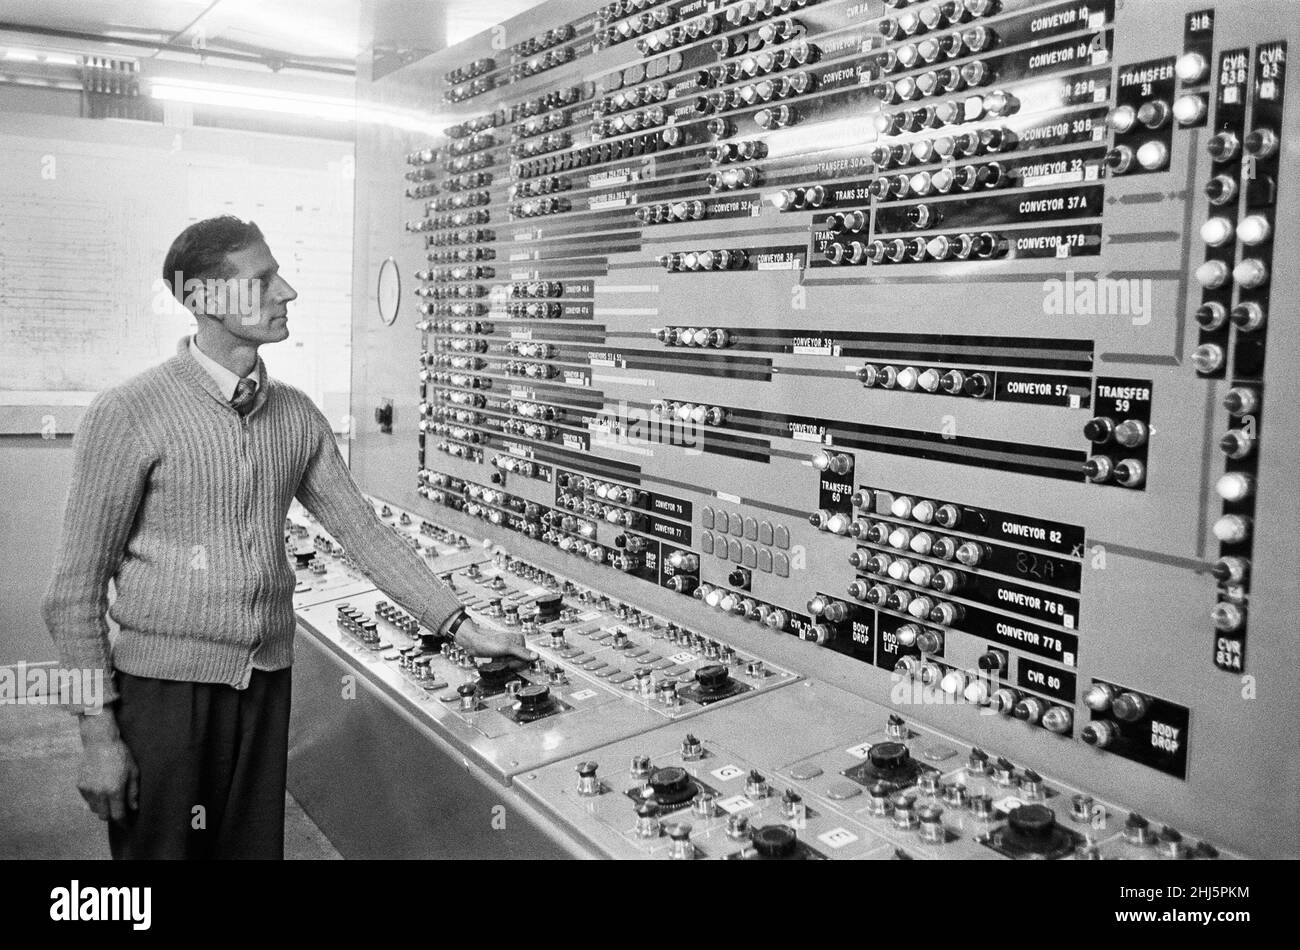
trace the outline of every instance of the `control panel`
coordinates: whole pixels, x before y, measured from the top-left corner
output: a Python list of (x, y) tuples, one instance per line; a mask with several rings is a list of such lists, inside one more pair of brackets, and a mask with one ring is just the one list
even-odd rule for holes
[[(705, 710), (742, 701), (796, 681), (794, 674), (750, 651), (741, 650), (598, 593), (481, 543), (376, 501), (376, 510), (423, 552), (442, 581), (452, 588), (479, 627), (519, 633), (538, 658), (530, 664), (508, 659), (485, 660), (432, 631), (374, 587), (346, 583), (298, 594), (298, 622), (364, 673), (422, 723), (442, 730), (455, 745), (480, 758), (485, 769), (504, 784), (517, 772), (673, 721), (687, 720)], [(317, 557), (338, 572), (342, 551), (326, 533), (315, 538)], [(290, 554), (299, 550), (299, 534), (310, 516), (295, 511), (286, 532)]]
[[(635, 834), (637, 789), (651, 788), (662, 830), (669, 798), (714, 796), (690, 833), (700, 855), (836, 853), (820, 836), (845, 828), (852, 856), (1128, 856), (1151, 853), (1140, 832), (1078, 820), (1075, 797), (1176, 830), (1169, 856), (1300, 856), (1300, 760), (1290, 755), (1297, 694), (1300, 533), (1290, 480), (1300, 463), (1300, 386), (1284, 355), (1300, 351), (1297, 275), (1280, 264), (1296, 236), (1297, 94), (1286, 92), (1293, 9), (1280, 0), (1234, 5), (1175, 0), (621, 0), (596, 9), (580, 0), (551, 0), (494, 30), (361, 83), (363, 95), (427, 120), (428, 128), (362, 132), (358, 142), (359, 274), (396, 261), (406, 290), (396, 323), (375, 319), (373, 294), (356, 295), (354, 416), (391, 399), (392, 433), (359, 433), (350, 456), (359, 483), (420, 519), (497, 547), (487, 558), (443, 571), (478, 618), (523, 630), (546, 661), (512, 680), (485, 684), (454, 651), (426, 644), (427, 663), (405, 662), (420, 636), (352, 593), (308, 608), (312, 623), (383, 659), (415, 694), (478, 735), (515, 736), (509, 757), (543, 807), (608, 854), (690, 852), (683, 840)], [(844, 751), (861, 743), (875, 769), (905, 756), (919, 767), (879, 805), (868, 782), (851, 802), (787, 769), (809, 759), (844, 783)], [(730, 835), (719, 802), (744, 791), (679, 753), (688, 730), (716, 760), (775, 783), (744, 817), (773, 838)], [(951, 791), (974, 747), (1043, 778), (1043, 798), (1007, 791)], [(607, 712), (568, 749), (541, 748), (518, 715), (578, 723), (576, 688)], [(817, 709), (785, 718), (794, 696), (814, 697), (845, 734), (816, 738)], [(921, 739), (881, 739), (892, 714)], [(928, 736), (954, 750), (951, 759), (927, 761)], [(759, 709), (774, 709), (763, 731), (741, 729)], [(809, 803), (799, 829), (785, 790)], [(628, 755), (649, 756), (651, 773), (628, 772)], [(574, 777), (574, 755), (602, 770)]]

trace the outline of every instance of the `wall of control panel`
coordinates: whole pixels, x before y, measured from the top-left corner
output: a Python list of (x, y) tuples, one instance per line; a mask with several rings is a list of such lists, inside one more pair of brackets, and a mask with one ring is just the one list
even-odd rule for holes
[[(1300, 384), (1283, 354), (1300, 351), (1296, 274), (1280, 264), (1296, 236), (1297, 95), (1286, 96), (1289, 5), (1095, 0), (620, 0), (596, 10), (580, 0), (552, 0), (490, 32), (362, 83), (363, 95), (429, 117), (430, 134), (375, 130), (359, 140), (357, 285), (372, 288), (386, 259), (401, 271), (405, 298), (395, 324), (377, 320), (371, 293), (356, 296), (353, 387), (356, 417), (391, 399), (392, 433), (357, 432), (350, 457), (361, 485), (441, 530), (492, 543), (497, 553), (443, 572), (477, 617), (523, 630), (545, 660), (509, 677), (421, 638), (400, 608), (353, 595), (304, 608), (311, 625), (373, 646), (449, 729), (468, 729), (504, 778), (599, 854), (793, 856), (864, 856), (972, 856), (1300, 856), (1300, 765), (1295, 756), (1299, 534), (1290, 476), (1300, 462)], [(574, 723), (557, 745), (529, 739), (532, 719)]]

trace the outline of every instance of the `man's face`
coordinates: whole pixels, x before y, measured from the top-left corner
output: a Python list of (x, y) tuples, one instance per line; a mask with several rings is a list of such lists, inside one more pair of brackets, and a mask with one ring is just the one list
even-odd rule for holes
[(206, 315), (221, 322), (232, 335), (242, 340), (259, 344), (278, 342), (288, 338), (287, 305), (297, 297), (296, 292), (279, 273), (279, 266), (264, 242), (258, 242), (244, 249), (226, 254), (226, 276), (219, 290), (222, 299), (209, 301)]

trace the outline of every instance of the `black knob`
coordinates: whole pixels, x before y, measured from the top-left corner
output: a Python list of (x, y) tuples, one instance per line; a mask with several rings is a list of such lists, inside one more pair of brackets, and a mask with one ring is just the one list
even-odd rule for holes
[(651, 775), (648, 783), (657, 801), (671, 803), (672, 799), (692, 791), (692, 784), (686, 771), (679, 767), (669, 767), (655, 770)]
[(907, 767), (911, 762), (909, 750), (904, 744), (896, 742), (881, 742), (872, 746), (868, 753), (869, 761), (874, 768), (881, 770), (895, 770)]
[(492, 687), (501, 687), (512, 677), (513, 671), (507, 660), (495, 659), (478, 667), (478, 674), (481, 685)]
[(791, 857), (797, 850), (797, 838), (795, 830), (785, 825), (768, 825), (752, 831), (751, 836), (753, 847), (760, 857), (767, 859), (778, 859)]
[(1043, 839), (1050, 836), (1055, 828), (1056, 820), (1054, 812), (1049, 808), (1040, 804), (1021, 805), (1013, 810), (1007, 815), (1010, 826), (1019, 835), (1029, 838)]
[(522, 688), (516, 696), (517, 701), (524, 709), (535, 710), (545, 708), (550, 702), (550, 695), (549, 686), (542, 684), (535, 684)]
[(728, 684), (730, 679), (730, 671), (723, 665), (713, 664), (701, 667), (696, 671), (695, 678), (701, 689), (707, 692), (715, 692), (725, 688)]

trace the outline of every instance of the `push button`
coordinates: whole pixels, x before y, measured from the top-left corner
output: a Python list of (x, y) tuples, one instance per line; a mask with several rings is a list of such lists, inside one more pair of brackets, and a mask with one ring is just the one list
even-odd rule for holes
[(776, 546), (780, 549), (785, 550), (789, 549), (790, 545), (790, 536), (788, 527), (784, 525), (777, 525), (774, 533)]
[(757, 564), (757, 552), (755, 547), (751, 544), (745, 544), (743, 547), (741, 563), (746, 567), (753, 569)]
[(750, 517), (746, 517), (743, 523), (744, 537), (750, 541), (757, 540), (758, 534), (758, 525), (756, 519)]
[(704, 554), (709, 554), (714, 553), (713, 534), (704, 531), (701, 538), (701, 548)]
[(742, 545), (740, 540), (732, 538), (730, 542), (728, 550), (728, 556), (730, 560), (737, 562), (742, 561)]
[(738, 513), (733, 512), (729, 516), (730, 531), (732, 535), (738, 538), (744, 535), (744, 518)]
[(777, 576), (782, 577), (788, 577), (790, 570), (790, 564), (788, 556), (782, 553), (778, 553), (774, 559), (774, 570)]
[(704, 506), (701, 510), (701, 523), (704, 528), (711, 529), (714, 527), (714, 510), (708, 506)]
[(767, 521), (759, 522), (758, 529), (758, 540), (760, 544), (769, 545), (773, 544), (774, 538), (774, 533), (772, 524)]
[(758, 551), (757, 561), (758, 569), (765, 573), (771, 573), (773, 569), (773, 561), (772, 552), (767, 549), (762, 549)]
[(729, 527), (728, 522), (728, 516), (726, 512), (719, 509), (716, 513), (715, 527), (717, 531), (724, 533), (728, 531)]

